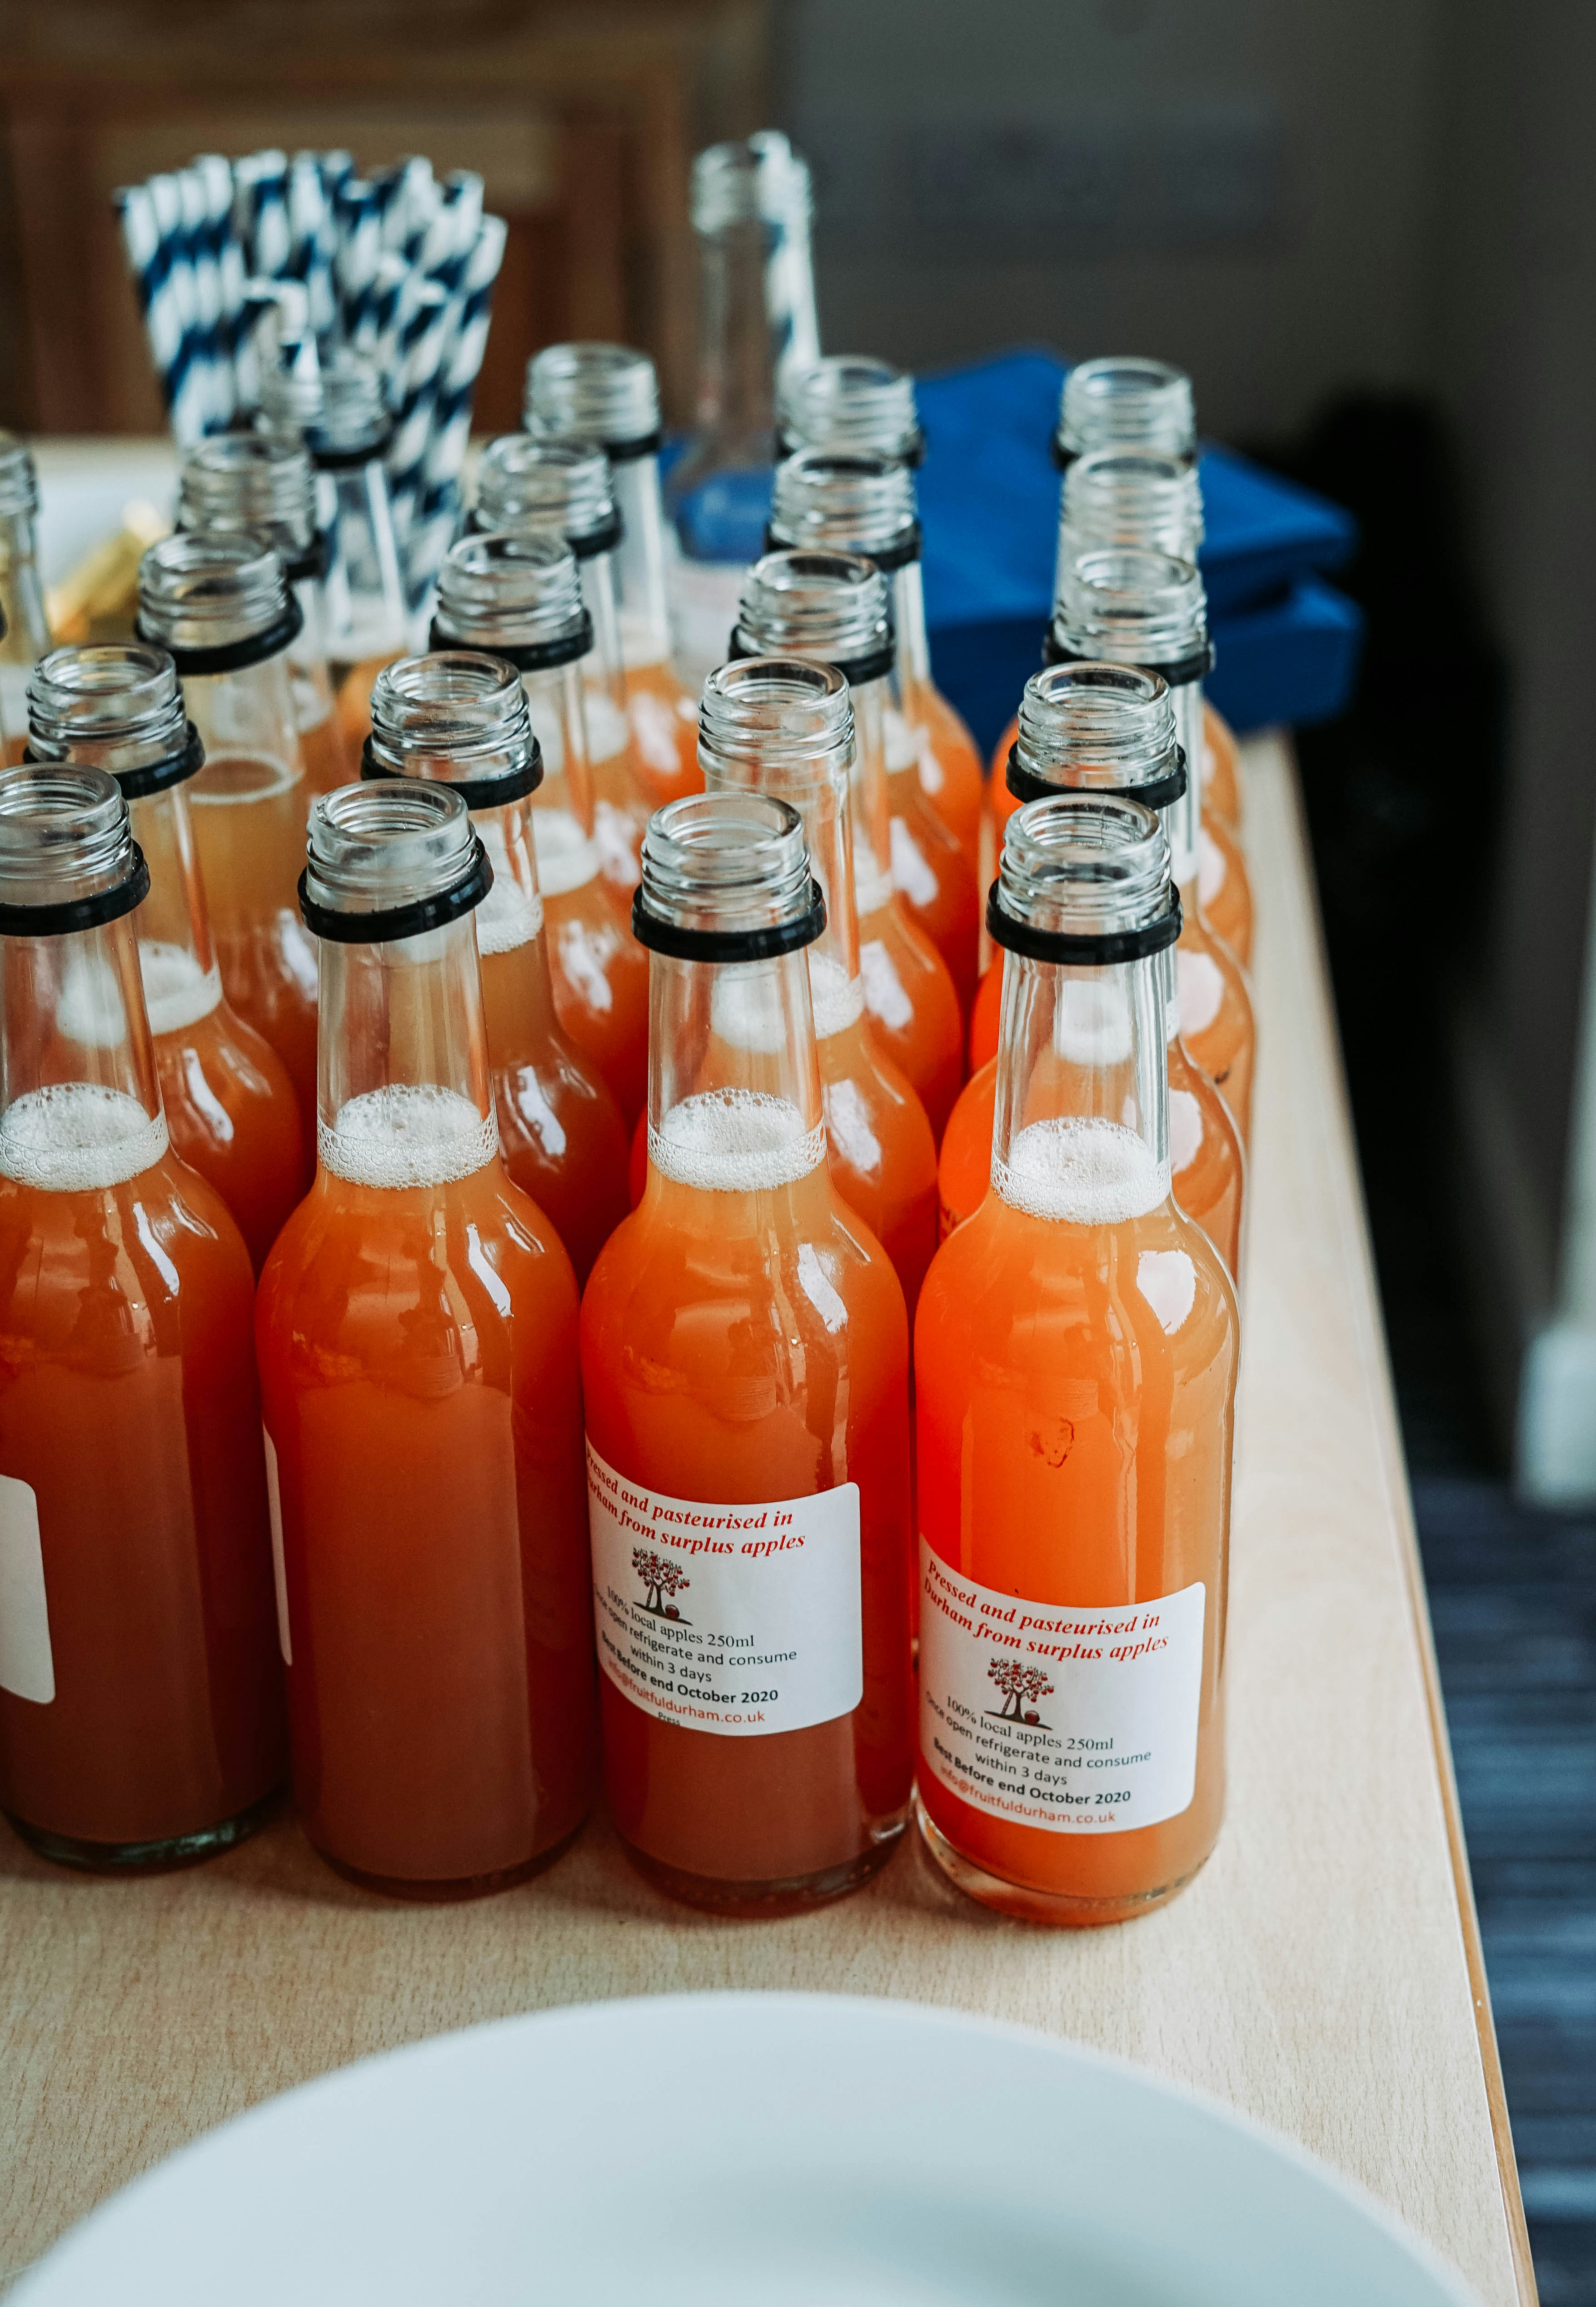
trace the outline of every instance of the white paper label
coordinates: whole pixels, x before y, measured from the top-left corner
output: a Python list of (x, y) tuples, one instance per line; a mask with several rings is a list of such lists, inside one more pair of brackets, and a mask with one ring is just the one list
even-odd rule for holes
[(921, 1539), (920, 1667), (922, 1761), (940, 1783), (974, 1807), (997, 1817), (1052, 1831), (1108, 1833), (1139, 1829), (1179, 1814), (1190, 1805), (1195, 1785), (1206, 1590), (1200, 1582), (1171, 1595), (1106, 1609), (1030, 1601), (986, 1588), (948, 1568)]
[(31, 1486), (15, 1478), (0, 1476), (0, 1687), (17, 1697), (42, 1704), (54, 1701), (56, 1688), (37, 1499)]
[(727, 1737), (755, 1737), (806, 1728), (854, 1711), (863, 1689), (859, 1488), (852, 1482), (811, 1497), (731, 1505), (684, 1500), (651, 1491), (616, 1474), (588, 1445), (587, 1454), (597, 1651), (603, 1671), (629, 1699), (658, 1720)]
[(277, 1454), (270, 1434), (262, 1428), (274, 1571), (275, 1591), (280, 1653), (286, 1666), (292, 1663)]

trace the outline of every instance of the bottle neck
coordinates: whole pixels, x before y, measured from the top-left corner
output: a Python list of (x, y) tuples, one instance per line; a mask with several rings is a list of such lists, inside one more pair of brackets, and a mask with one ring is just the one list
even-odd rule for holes
[(167, 1137), (141, 978), (133, 915), (63, 937), (5, 938), (0, 944), (0, 1006), (4, 1043), (0, 1051), (0, 1175), (48, 1192), (104, 1188), (134, 1178), (163, 1155)]
[(930, 658), (921, 562), (915, 558), (892, 573), (892, 608), (896, 655), (895, 679), (902, 710), (914, 718), (920, 692), (930, 682)]
[(318, 725), (334, 710), (333, 690), (329, 669), (328, 627), (322, 585), (318, 578), (309, 577), (297, 580), (292, 588), (302, 616), (301, 630), (287, 649), (299, 726), (306, 729)]
[(890, 839), (890, 807), (887, 769), (887, 716), (890, 703), (889, 682), (884, 677), (856, 687), (853, 691), (855, 728), (855, 755), (851, 777), (851, 818), (855, 900), (858, 918), (867, 919), (890, 903), (893, 890)]
[(1197, 839), (1201, 819), (1201, 796), (1204, 750), (1202, 682), (1194, 679), (1171, 690), (1177, 741), (1185, 753), (1187, 777), (1186, 794), (1161, 816), (1170, 844), (1172, 879), (1186, 903), (1197, 881), (1198, 868)]
[(578, 562), (583, 603), (593, 619), (594, 645), (581, 665), (586, 685), (605, 692), (619, 712), (624, 716), (626, 699), (614, 555), (605, 552), (589, 555)]
[(730, 224), (699, 237), (700, 312), (696, 430), (750, 443), (767, 462), (773, 453), (776, 367), (784, 349), (785, 326), (772, 319), (767, 288), (767, 228), (751, 219)]
[[(553, 1024), (553, 1003), (536, 861), (530, 797), (525, 797), (502, 809), (472, 811), (472, 822), (486, 851), (493, 873), (493, 886), (475, 913), (476, 936), (486, 995), (496, 975), (513, 973), (518, 991), (517, 1017), (537, 1032)], [(497, 1053), (502, 1063), (514, 1053), (500, 1048)]]
[(670, 652), (670, 639), (665, 580), (663, 503), (657, 457), (651, 454), (620, 459), (612, 467), (613, 486), (622, 523), (622, 538), (614, 556), (622, 661), (626, 669), (650, 667), (663, 664)]
[(588, 749), (579, 665), (573, 664), (524, 674), (523, 682), (531, 725), (542, 750), (545, 776), (531, 802), (538, 883), (545, 898), (558, 898), (596, 879), (601, 863), (594, 837), (594, 790)]
[(728, 964), (693, 962), (650, 953), (648, 1135), (651, 1171), (669, 1186), (688, 1189), (708, 1224), (717, 1229), (743, 1221), (757, 1233), (769, 1234), (825, 1181), (825, 1134), (807, 956), (802, 949), (770, 960)]
[(0, 515), (0, 610), (4, 614), (5, 630), (0, 637), (0, 665), (31, 665), (50, 650), (51, 642), (42, 584), (37, 560), (33, 519), (28, 512)]
[(286, 651), (255, 664), (222, 673), (184, 676), (183, 685), (188, 714), (197, 726), (205, 749), (206, 764), (193, 791), (193, 805), (270, 799), (301, 781), (303, 768), (289, 663)]
[(864, 1008), (854, 891), (847, 771), (839, 768), (835, 774), (794, 777), (772, 769), (735, 778), (712, 773), (706, 777), (708, 791), (742, 788), (760, 792), (787, 803), (800, 817), (811, 872), (819, 884), (825, 899), (827, 920), (820, 937), (807, 948), (815, 1036), (818, 1043), (847, 1031), (862, 1018)]
[(475, 925), (468, 914), (438, 930), (385, 943), (319, 942), (318, 1142), (322, 1168), (354, 1185), (383, 1188), (442, 1186), (478, 1171), (498, 1159)]
[(319, 526), (332, 532), (335, 543), (325, 584), (326, 631), (330, 654), (339, 663), (351, 664), (399, 652), (405, 647), (408, 616), (406, 587), (397, 542), (386, 471), (379, 457), (364, 465), (318, 476)]
[(1005, 1201), (1032, 1215), (1085, 1223), (1117, 1223), (1156, 1207), (1170, 1190), (1167, 1079), (1168, 966), (1163, 953), (1125, 963), (1086, 966), (1032, 960), (1009, 950), (1005, 956), (991, 1168), (992, 1184)]
[(150, 893), (135, 916), (144, 992), (151, 1033), (158, 1036), (191, 1027), (217, 1008), (221, 999), (221, 980), (214, 951), (185, 786), (177, 785), (128, 804), (133, 836), (144, 853), (150, 877)]

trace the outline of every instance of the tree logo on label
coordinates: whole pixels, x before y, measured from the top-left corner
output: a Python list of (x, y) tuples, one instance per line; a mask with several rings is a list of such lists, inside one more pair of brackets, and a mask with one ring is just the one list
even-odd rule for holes
[(992, 1656), (987, 1673), (1003, 1696), (1003, 1705), (986, 1711), (1002, 1720), (1046, 1728), (1035, 1709), (1035, 1702), (1054, 1694), (1054, 1687), (1043, 1669), (1012, 1657)]
[(671, 1598), (691, 1585), (681, 1565), (671, 1557), (637, 1547), (632, 1553), (633, 1568), (645, 1590), (644, 1608), (652, 1615), (689, 1625)]

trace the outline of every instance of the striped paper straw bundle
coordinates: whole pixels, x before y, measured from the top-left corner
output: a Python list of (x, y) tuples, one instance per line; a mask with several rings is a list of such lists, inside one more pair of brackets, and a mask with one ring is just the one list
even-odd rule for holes
[(484, 214), (483, 179), (466, 170), (438, 179), (428, 159), (414, 155), (364, 177), (349, 152), (266, 150), (230, 161), (212, 153), (114, 195), (123, 243), (174, 433), (181, 445), (257, 417), (267, 374), (309, 378), (353, 353), (372, 363), (394, 425), (385, 459), (413, 598), (425, 592), (455, 533), (471, 408), (506, 239), (503, 221)]

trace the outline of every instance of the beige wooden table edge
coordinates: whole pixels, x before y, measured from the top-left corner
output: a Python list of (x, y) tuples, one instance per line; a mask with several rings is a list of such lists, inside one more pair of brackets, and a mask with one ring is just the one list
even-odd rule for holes
[(1302, 860), (1309, 915), (1309, 929), (1320, 962), (1315, 1001), (1346, 1168), (1358, 1202), (1357, 1256), (1361, 1271), (1357, 1296), (1373, 1313), (1365, 1377), (1372, 1412), (1383, 1437), (1385, 1484), (1400, 1540), (1423, 1679), (1461, 1933), (1472, 1992), (1481, 2067), (1516, 2286), (1524, 2307), (1538, 2307), (1539, 2299), (1496, 2032), (1406, 1466), (1395, 1411), (1394, 1394), (1338, 1026), (1330, 988), (1329, 963), (1313, 869), (1300, 775), (1288, 735), (1274, 732), (1243, 748), (1272, 749), (1283, 755), (1295, 836)]

